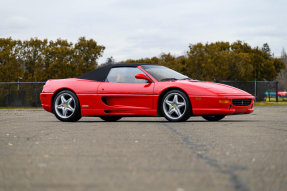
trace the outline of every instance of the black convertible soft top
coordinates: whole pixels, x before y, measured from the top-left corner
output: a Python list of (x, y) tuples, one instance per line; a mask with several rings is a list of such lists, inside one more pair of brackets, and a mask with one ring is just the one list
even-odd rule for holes
[(137, 67), (141, 65), (154, 65), (154, 64), (136, 63), (128, 63), (124, 64), (113, 64), (107, 65), (97, 69), (81, 75), (75, 78), (91, 80), (96, 81), (105, 81), (106, 78), (108, 74), (111, 69), (111, 68), (120, 67)]

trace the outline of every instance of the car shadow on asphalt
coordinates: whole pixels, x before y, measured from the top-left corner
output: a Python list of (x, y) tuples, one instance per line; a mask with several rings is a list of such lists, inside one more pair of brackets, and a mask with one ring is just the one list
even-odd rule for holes
[(217, 121), (213, 121), (199, 120), (193, 121), (177, 122), (161, 121), (155, 121), (139, 120), (121, 120), (113, 122), (100, 121), (94, 120), (96, 121), (78, 121), (78, 123), (110, 123), (125, 123), (127, 122), (132, 123), (136, 122), (147, 123), (219, 123), (242, 122), (249, 122), (247, 123), (254, 122), (261, 122), (258, 120), (229, 120)]

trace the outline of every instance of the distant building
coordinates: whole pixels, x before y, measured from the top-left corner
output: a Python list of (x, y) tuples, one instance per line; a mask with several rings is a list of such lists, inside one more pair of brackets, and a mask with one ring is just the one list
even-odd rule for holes
[(101, 64), (97, 67), (102, 67), (107, 65), (111, 65), (111, 63), (106, 62)]
[(279, 82), (278, 88), (280, 92), (281, 91), (287, 90), (287, 56), (286, 54), (282, 56), (280, 57), (282, 58), (278, 58), (283, 61), (286, 67), (286, 69), (281, 71), (278, 75), (277, 78), (277, 79)]
[(183, 55), (181, 56), (179, 56), (174, 59), (178, 60), (184, 57)]

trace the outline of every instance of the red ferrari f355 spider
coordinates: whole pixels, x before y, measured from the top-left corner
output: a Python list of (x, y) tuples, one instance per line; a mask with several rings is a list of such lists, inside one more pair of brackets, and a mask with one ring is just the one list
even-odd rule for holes
[(82, 75), (76, 78), (64, 79), (56, 79), (48, 80), (44, 86), (41, 95), (41, 99), (42, 105), (45, 110), (54, 114), (59, 120), (68, 122), (77, 121), (83, 116), (92, 116), (99, 117), (106, 121), (117, 121), (123, 117), (134, 116), (164, 116), (167, 120), (176, 122), (185, 121), (192, 116), (200, 116), (209, 121), (217, 121), (223, 119), (226, 115), (241, 114), (248, 114), (253, 112), (254, 97), (248, 93), (239, 89), (229, 86), (221, 84), (201, 81), (191, 79), (175, 71), (163, 66), (143, 64), (116, 64), (102, 67)]

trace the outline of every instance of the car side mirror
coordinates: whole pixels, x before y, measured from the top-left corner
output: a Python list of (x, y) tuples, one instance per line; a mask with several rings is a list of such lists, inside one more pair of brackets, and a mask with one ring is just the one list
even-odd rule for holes
[(148, 83), (152, 83), (152, 80), (145, 75), (143, 74), (136, 74), (135, 77), (137, 79), (143, 79), (148, 81)]

